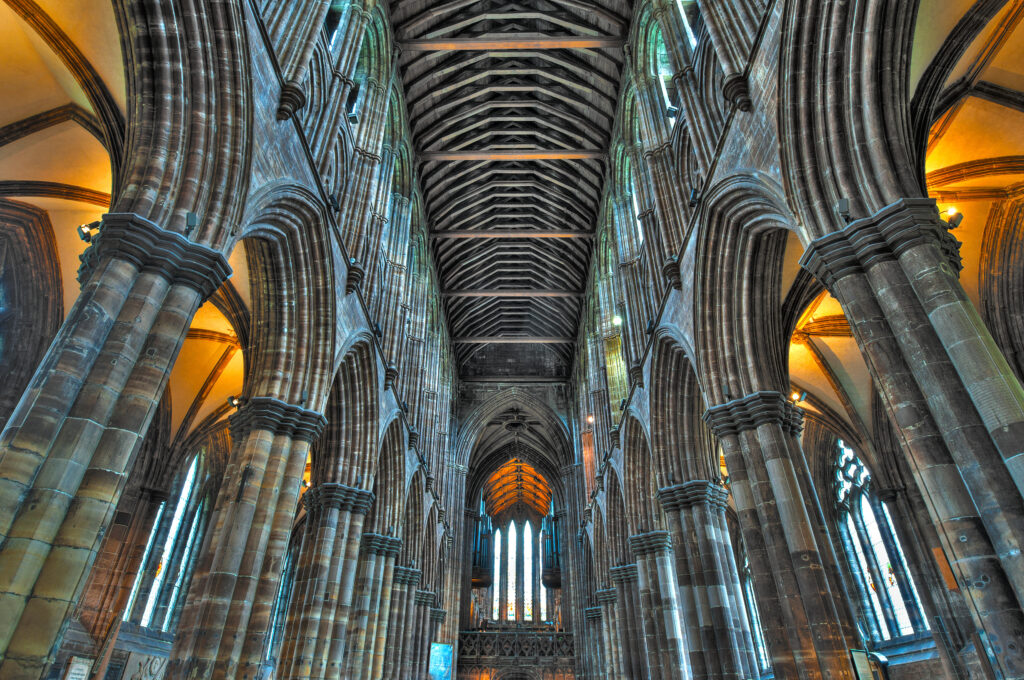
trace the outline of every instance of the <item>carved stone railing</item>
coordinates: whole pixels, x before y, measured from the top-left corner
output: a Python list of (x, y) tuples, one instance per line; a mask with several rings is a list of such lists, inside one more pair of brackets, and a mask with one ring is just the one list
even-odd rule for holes
[(496, 667), (518, 664), (525, 660), (535, 660), (540, 666), (572, 670), (574, 663), (574, 641), (572, 633), (522, 630), (492, 631), (462, 631), (459, 636), (458, 657), (460, 667), (472, 666), (477, 667)]

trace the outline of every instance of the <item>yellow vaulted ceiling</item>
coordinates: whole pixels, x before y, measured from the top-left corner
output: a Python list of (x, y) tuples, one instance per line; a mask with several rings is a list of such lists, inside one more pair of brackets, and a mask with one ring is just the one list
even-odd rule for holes
[(546, 515), (551, 502), (551, 489), (545, 478), (531, 465), (518, 458), (514, 458), (505, 463), (489, 476), (484, 486), (484, 499), (487, 511), (491, 517), (500, 520), (508, 516), (517, 515), (519, 510), (536, 520)]

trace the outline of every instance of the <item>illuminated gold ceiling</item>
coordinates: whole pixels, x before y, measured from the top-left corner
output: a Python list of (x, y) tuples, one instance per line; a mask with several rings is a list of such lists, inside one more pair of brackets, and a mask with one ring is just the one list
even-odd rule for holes
[(491, 474), (487, 479), (484, 486), (484, 499), (487, 512), (493, 518), (500, 521), (508, 517), (523, 514), (536, 521), (546, 515), (550, 506), (552, 491), (546, 480), (533, 466), (519, 458), (514, 458), (505, 463)]

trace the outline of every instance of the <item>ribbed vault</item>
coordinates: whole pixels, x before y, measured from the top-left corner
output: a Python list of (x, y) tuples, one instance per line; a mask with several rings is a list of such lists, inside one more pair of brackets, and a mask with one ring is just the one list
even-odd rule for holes
[(489, 475), (484, 484), (483, 496), (487, 513), (501, 525), (507, 517), (516, 517), (524, 515), (535, 521), (545, 516), (550, 508), (552, 490), (544, 476), (530, 463), (520, 458), (513, 458)]
[(528, 0), (519, 3), (506, 0), (398, 0), (392, 4), (393, 25), (402, 51), (401, 62), (413, 135), (417, 147), (434, 251), (460, 370), (474, 364), (474, 374), (486, 373), (491, 364), (526, 375), (545, 367), (564, 376), (568, 371), (590, 256), (618, 90), (629, 6), (620, 0)]

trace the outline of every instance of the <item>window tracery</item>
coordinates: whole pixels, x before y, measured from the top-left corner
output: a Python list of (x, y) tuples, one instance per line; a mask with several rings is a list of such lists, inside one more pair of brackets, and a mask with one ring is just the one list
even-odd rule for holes
[(876, 643), (928, 631), (915, 584), (909, 572), (899, 539), (894, 530), (887, 506), (872, 492), (870, 472), (854, 450), (842, 440), (837, 440), (837, 451), (834, 466), (833, 492), (840, 518), (840, 530), (851, 571), (857, 581), (871, 637)]

